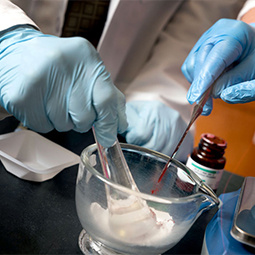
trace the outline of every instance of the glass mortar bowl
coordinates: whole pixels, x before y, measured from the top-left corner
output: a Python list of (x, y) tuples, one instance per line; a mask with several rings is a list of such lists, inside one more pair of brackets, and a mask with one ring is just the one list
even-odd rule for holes
[[(99, 254), (103, 255), (122, 254), (150, 255), (162, 254), (179, 242), (202, 212), (218, 205), (218, 199), (211, 189), (206, 186), (195, 174), (184, 165), (177, 160), (173, 159), (165, 175), (157, 187), (157, 192), (152, 193), (162, 171), (169, 158), (165, 155), (151, 150), (136, 146), (127, 144), (120, 144), (126, 160), (139, 191), (135, 191), (113, 182), (104, 176), (101, 166), (96, 144), (86, 147), (82, 153), (77, 177), (76, 188), (76, 207), (79, 219), (83, 228), (79, 237), (79, 247), (84, 254)], [(112, 201), (118, 201), (121, 208), (113, 213), (109, 209), (112, 205)]]

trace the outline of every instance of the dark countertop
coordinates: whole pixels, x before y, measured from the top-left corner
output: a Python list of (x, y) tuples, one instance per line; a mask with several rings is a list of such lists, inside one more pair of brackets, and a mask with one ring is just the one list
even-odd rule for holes
[[(52, 179), (41, 183), (26, 181), (20, 179), (7, 172), (1, 162), (0, 164), (0, 254), (82, 254), (78, 246), (78, 237), (82, 229), (76, 213), (75, 200), (75, 188), (78, 165), (73, 166), (65, 169)], [(200, 254), (205, 228), (207, 224), (213, 216), (217, 209), (213, 209), (202, 214), (195, 223), (183, 239), (174, 247), (165, 254)], [(85, 147), (95, 142), (90, 131), (85, 134), (81, 134), (74, 132), (58, 133), (54, 131), (44, 136), (79, 155)], [(225, 171), (224, 173), (217, 193), (228, 192), (236, 190), (240, 188), (244, 178)]]

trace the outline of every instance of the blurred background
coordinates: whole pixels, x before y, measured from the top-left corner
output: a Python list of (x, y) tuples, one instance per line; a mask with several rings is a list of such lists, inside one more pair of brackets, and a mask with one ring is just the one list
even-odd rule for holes
[(194, 146), (197, 147), (202, 133), (211, 133), (226, 140), (227, 144), (227, 148), (225, 153), (226, 161), (225, 169), (230, 172), (244, 176), (255, 176), (255, 163), (254, 165), (255, 157), (255, 102), (244, 104), (238, 104), (232, 105), (226, 103), (218, 99), (214, 101), (214, 105), (212, 113), (208, 116), (200, 116), (196, 122), (196, 130)]

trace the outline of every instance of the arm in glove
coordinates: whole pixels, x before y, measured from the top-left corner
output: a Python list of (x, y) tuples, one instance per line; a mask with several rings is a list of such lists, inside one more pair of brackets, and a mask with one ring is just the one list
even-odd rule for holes
[[(186, 59), (182, 67), (182, 71), (188, 81), (192, 83), (187, 95), (187, 99), (191, 104), (198, 101), (207, 88), (215, 82), (212, 95), (215, 98), (220, 98), (229, 103), (245, 103), (255, 100), (255, 28), (241, 21), (226, 19), (222, 19), (217, 22), (206, 32), (202, 36), (198, 41)], [(203, 115), (209, 115), (212, 109), (212, 98), (206, 104), (203, 111)], [(230, 70), (226, 71), (230, 66)]]
[(0, 38), (0, 100), (2, 106), (11, 114), (12, 114), (26, 126), (38, 132), (48, 132), (54, 128), (59, 131), (67, 131), (72, 129), (79, 132), (86, 132), (94, 123), (96, 133), (99, 141), (103, 146), (108, 147), (112, 145), (116, 138), (117, 132), (122, 132), (126, 129), (125, 104), (125, 100), (123, 95), (113, 84), (110, 78), (110, 74), (106, 70), (98, 54), (91, 44), (87, 40), (78, 37), (74, 38), (61, 38), (44, 34), (36, 30), (29, 26), (20, 26), (4, 33)]
[[(127, 142), (133, 144), (145, 147), (156, 151), (161, 152), (167, 155), (171, 155), (175, 148), (179, 140), (187, 125), (183, 120), (178, 112), (172, 109), (160, 102), (156, 101), (132, 101), (127, 103), (126, 107), (126, 111), (128, 123), (128, 128), (126, 134), (126, 138)], [(176, 158), (183, 162), (185, 162), (189, 153), (191, 153), (193, 146), (193, 136), (189, 133), (188, 133), (176, 156)]]

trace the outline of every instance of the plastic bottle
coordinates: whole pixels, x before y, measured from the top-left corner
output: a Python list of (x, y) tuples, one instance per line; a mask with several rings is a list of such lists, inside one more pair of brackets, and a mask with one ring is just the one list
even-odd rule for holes
[(207, 184), (215, 191), (217, 190), (223, 171), (226, 161), (224, 155), (227, 144), (225, 140), (212, 134), (206, 133), (201, 135), (201, 138), (198, 147), (194, 148), (193, 152), (189, 157), (187, 161), (186, 165), (192, 170)]

